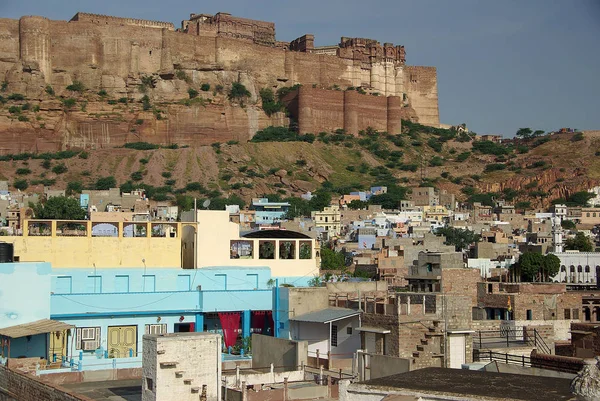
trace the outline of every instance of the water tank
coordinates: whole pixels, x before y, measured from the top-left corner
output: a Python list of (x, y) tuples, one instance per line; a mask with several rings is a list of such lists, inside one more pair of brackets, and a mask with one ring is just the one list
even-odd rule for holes
[(0, 263), (11, 263), (13, 262), (14, 252), (14, 245), (10, 243), (0, 242)]

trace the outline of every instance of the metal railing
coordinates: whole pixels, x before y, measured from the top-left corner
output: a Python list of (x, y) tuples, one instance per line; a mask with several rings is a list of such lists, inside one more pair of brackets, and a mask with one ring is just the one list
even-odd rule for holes
[(498, 330), (478, 331), (473, 337), (473, 343), (474, 349), (495, 348), (505, 348), (531, 346), (537, 348), (541, 353), (548, 354), (552, 354), (551, 350), (539, 333), (536, 328), (527, 328), (522, 327), (518, 328), (510, 328)]
[(522, 355), (514, 355), (489, 351), (474, 350), (473, 359), (476, 362), (490, 361), (491, 362), (497, 362), (525, 367), (533, 367), (546, 369), (568, 373), (577, 373), (581, 368), (578, 364), (564, 363), (560, 361), (548, 361), (543, 359), (533, 358)]

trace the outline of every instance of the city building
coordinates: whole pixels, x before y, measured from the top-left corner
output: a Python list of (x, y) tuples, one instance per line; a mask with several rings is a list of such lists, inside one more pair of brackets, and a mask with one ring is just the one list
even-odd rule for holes
[(252, 200), (251, 208), (255, 211), (255, 223), (258, 225), (268, 225), (282, 221), (289, 210), (290, 204), (286, 202), (271, 202), (266, 198), (258, 198)]

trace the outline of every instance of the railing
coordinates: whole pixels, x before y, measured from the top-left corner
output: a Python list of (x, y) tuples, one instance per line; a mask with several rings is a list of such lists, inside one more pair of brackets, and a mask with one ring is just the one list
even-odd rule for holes
[(474, 350), (473, 356), (473, 360), (477, 362), (489, 361), (492, 362), (498, 362), (525, 367), (533, 367), (546, 369), (568, 373), (577, 373), (581, 369), (578, 365), (563, 363), (559, 361), (547, 361), (543, 359), (524, 356), (514, 355), (489, 351)]
[(520, 327), (522, 328), (514, 328), (497, 330), (481, 331), (476, 332), (473, 338), (474, 344), (474, 349), (495, 348), (504, 348), (530, 346), (539, 349), (540, 353), (550, 354), (552, 353), (550, 348), (545, 342), (536, 329)]

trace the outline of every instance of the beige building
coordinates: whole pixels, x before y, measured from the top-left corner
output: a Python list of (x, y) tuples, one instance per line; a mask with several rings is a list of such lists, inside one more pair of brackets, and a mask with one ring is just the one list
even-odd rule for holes
[(316, 241), (308, 235), (288, 230), (267, 229), (253, 232), (240, 236), (240, 226), (229, 221), (229, 213), (225, 211), (218, 211), (198, 210), (195, 216), (193, 210), (182, 214), (182, 221), (193, 221), (197, 223), (196, 232), (193, 225), (184, 228), (182, 248), (183, 268), (198, 268), (218, 266), (243, 267), (270, 267), (272, 276), (285, 277), (303, 277), (313, 275), (319, 266), (319, 251)]
[(600, 208), (594, 207), (586, 208), (581, 208), (580, 224), (589, 225), (593, 225), (600, 224)]
[(316, 226), (316, 230), (322, 232), (322, 237), (325, 241), (335, 237), (339, 237), (341, 233), (341, 213), (338, 205), (332, 205), (328, 207), (325, 207), (323, 211), (315, 211), (311, 212), (312, 219)]

